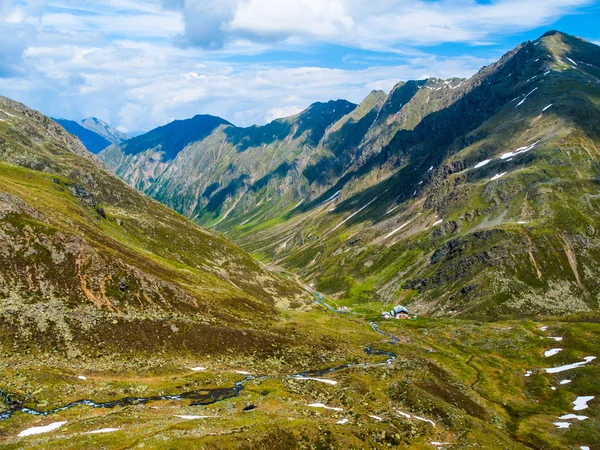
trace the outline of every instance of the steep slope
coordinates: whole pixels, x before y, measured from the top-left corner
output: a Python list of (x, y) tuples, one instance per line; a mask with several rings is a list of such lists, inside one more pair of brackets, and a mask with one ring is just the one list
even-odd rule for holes
[(89, 117), (79, 121), (80, 125), (85, 128), (96, 133), (104, 138), (113, 144), (119, 144), (131, 138), (130, 136), (110, 126), (110, 125), (103, 121), (94, 117)]
[[(209, 116), (198, 116), (187, 121), (176, 121), (118, 146), (113, 146), (103, 151), (101, 157), (125, 181), (189, 217), (194, 217), (202, 224), (216, 224), (229, 216), (238, 218), (245, 214), (261, 212), (264, 216), (279, 214), (297, 202), (296, 198), (306, 190), (307, 185), (302, 173), (330, 127), (355, 109), (356, 105), (341, 100), (325, 103), (317, 103), (298, 115), (274, 121), (262, 127), (238, 128), (220, 119)], [(202, 127), (203, 133), (182, 133), (180, 128), (185, 125)], [(172, 139), (177, 139), (177, 145), (173, 148)]]
[(249, 353), (275, 348), (286, 339), (273, 333), (272, 328), (281, 308), (298, 307), (310, 302), (310, 297), (295, 284), (267, 270), (240, 249), (213, 233), (201, 229), (169, 209), (127, 186), (100, 166), (96, 157), (85, 150), (79, 141), (50, 119), (6, 98), (0, 98), (0, 294), (0, 345), (7, 354), (29, 352), (41, 358), (56, 354), (88, 356), (152, 354), (157, 351), (176, 352), (181, 358), (192, 353), (221, 353), (225, 348)]
[(510, 316), (576, 313), (599, 308), (600, 286), (595, 275), (599, 272), (600, 240), (597, 233), (600, 120), (600, 47), (554, 31), (533, 42), (525, 43), (473, 77), (465, 94), (445, 108), (427, 115), (412, 129), (400, 129), (384, 149), (346, 172), (339, 182), (319, 199), (282, 218), (274, 225), (230, 229), (230, 234), (247, 249), (299, 272), (321, 291), (340, 298), (340, 304), (379, 309), (379, 304), (408, 303), (416, 311), (491, 319)]
[(65, 119), (52, 119), (61, 125), (67, 131), (78, 138), (88, 151), (96, 155), (107, 147), (111, 145), (111, 141), (93, 131), (86, 128), (74, 121)]

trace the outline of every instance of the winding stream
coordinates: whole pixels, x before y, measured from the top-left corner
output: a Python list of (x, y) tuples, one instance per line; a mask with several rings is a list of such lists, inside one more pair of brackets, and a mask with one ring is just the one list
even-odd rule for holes
[[(89, 398), (75, 401), (48, 411), (41, 411), (26, 407), (20, 402), (11, 399), (9, 394), (0, 389), (0, 396), (8, 407), (8, 409), (0, 413), (0, 421), (8, 420), (14, 414), (18, 412), (39, 416), (49, 416), (83, 404), (92, 408), (108, 409), (136, 405), (144, 405), (152, 401), (173, 400), (177, 401), (192, 400), (191, 406), (204, 406), (227, 400), (238, 396), (248, 381), (257, 379), (261, 380), (278, 377), (263, 376), (258, 378), (248, 374), (243, 380), (236, 382), (233, 387), (191, 391), (177, 395), (152, 396), (148, 397), (127, 397), (117, 400), (100, 403), (95, 402)], [(373, 349), (369, 346), (365, 346), (365, 353), (370, 356), (387, 356), (386, 361), (379, 363), (351, 363), (318, 370), (282, 376), (289, 378), (319, 377), (353, 367), (373, 367), (391, 364), (397, 358), (393, 352)], [(397, 338), (379, 329), (375, 322), (369, 322), (371, 328), (376, 332), (391, 339), (390, 343), (394, 344), (398, 342)], [(344, 314), (344, 311), (339, 311), (324, 303), (322, 294), (314, 293), (316, 302), (326, 307), (337, 314)]]

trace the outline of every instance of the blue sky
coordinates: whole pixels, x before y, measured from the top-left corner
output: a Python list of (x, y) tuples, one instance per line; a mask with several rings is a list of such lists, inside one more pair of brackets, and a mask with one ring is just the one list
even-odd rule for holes
[(468, 77), (523, 41), (535, 39), (549, 29), (556, 29), (600, 43), (600, 0), (297, 0), (98, 0), (0, 0), (0, 93), (52, 116), (74, 119), (96, 116), (129, 133), (148, 129), (200, 113), (216, 114), (239, 125), (261, 124), (278, 117), (296, 113), (313, 102), (341, 98), (359, 103), (372, 89), (390, 90), (397, 81), (430, 77)]

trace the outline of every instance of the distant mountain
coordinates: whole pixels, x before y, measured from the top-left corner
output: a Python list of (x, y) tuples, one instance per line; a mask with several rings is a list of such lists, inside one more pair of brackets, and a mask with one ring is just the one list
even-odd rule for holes
[(124, 145), (107, 148), (99, 156), (129, 183), (198, 222), (226, 232), (247, 250), (296, 272), (345, 305), (409, 303), (413, 311), (489, 319), (588, 312), (599, 307), (600, 286), (595, 275), (600, 271), (599, 209), (597, 184), (600, 166), (600, 46), (557, 32), (549, 32), (536, 41), (524, 43), (469, 79), (430, 79), (399, 83), (389, 95), (374, 91), (358, 106), (342, 101), (314, 105), (296, 116), (275, 121), (262, 127), (239, 128), (223, 124), (203, 138), (191, 139), (173, 155), (161, 151), (161, 142), (154, 141), (132, 154)]
[(119, 144), (131, 138), (127, 134), (123, 133), (107, 124), (107, 123), (94, 117), (87, 117), (89, 118), (83, 119), (79, 122), (81, 126), (96, 133), (112, 143), (113, 144)]
[(111, 142), (97, 133), (86, 128), (74, 121), (65, 119), (59, 119), (53, 118), (53, 120), (60, 124), (67, 131), (78, 138), (85, 147), (88, 150), (92, 153), (97, 154), (111, 144)]
[(78, 140), (49, 118), (16, 102), (0, 96), (0, 290), (2, 305), (0, 312), (0, 347), (5, 355), (7, 351), (28, 352), (48, 358), (55, 354), (81, 355), (136, 354), (152, 357), (155, 353), (175, 352), (179, 355), (232, 351), (251, 353), (266, 348), (273, 352), (274, 342), (288, 337), (274, 337), (273, 324), (278, 320), (280, 308), (310, 303), (310, 296), (295, 283), (271, 272), (238, 247), (214, 233), (200, 228), (168, 208), (131, 188), (105, 169), (96, 156), (87, 151)]

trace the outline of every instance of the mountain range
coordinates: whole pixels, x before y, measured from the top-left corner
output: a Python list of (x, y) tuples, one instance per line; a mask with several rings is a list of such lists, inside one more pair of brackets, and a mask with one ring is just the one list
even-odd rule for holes
[[(374, 91), (359, 105), (342, 100), (314, 104), (300, 114), (244, 129), (209, 114), (177, 121), (122, 142), (100, 121), (86, 119), (87, 126), (115, 141), (96, 155), (60, 123), (18, 102), (0, 96), (0, 447), (11, 449), (147, 448), (268, 449), (429, 448), (590, 449), (600, 441), (598, 390), (600, 342), (599, 307), (600, 47), (556, 31), (525, 43), (468, 79), (402, 81), (389, 93)], [(408, 320), (387, 320), (381, 314), (400, 302), (409, 308)]]
[(468, 79), (430, 79), (398, 83), (390, 93), (372, 92), (359, 106), (343, 100), (317, 103), (295, 116), (279, 119), (264, 126), (241, 128), (209, 115), (176, 122), (102, 151), (98, 156), (126, 182), (199, 223), (221, 231), (256, 256), (298, 273), (306, 282), (348, 306), (376, 309), (402, 302), (419, 312), (489, 319), (584, 312), (598, 308), (600, 289), (596, 276), (600, 254), (597, 189), (599, 146), (600, 47), (583, 40), (554, 31), (521, 45)]
[(129, 139), (129, 136), (121, 132), (102, 121), (94, 117), (90, 117), (79, 121), (75, 121), (66, 119), (52, 119), (61, 125), (67, 131), (78, 138), (88, 151), (92, 153), (97, 154), (112, 144), (119, 144)]

